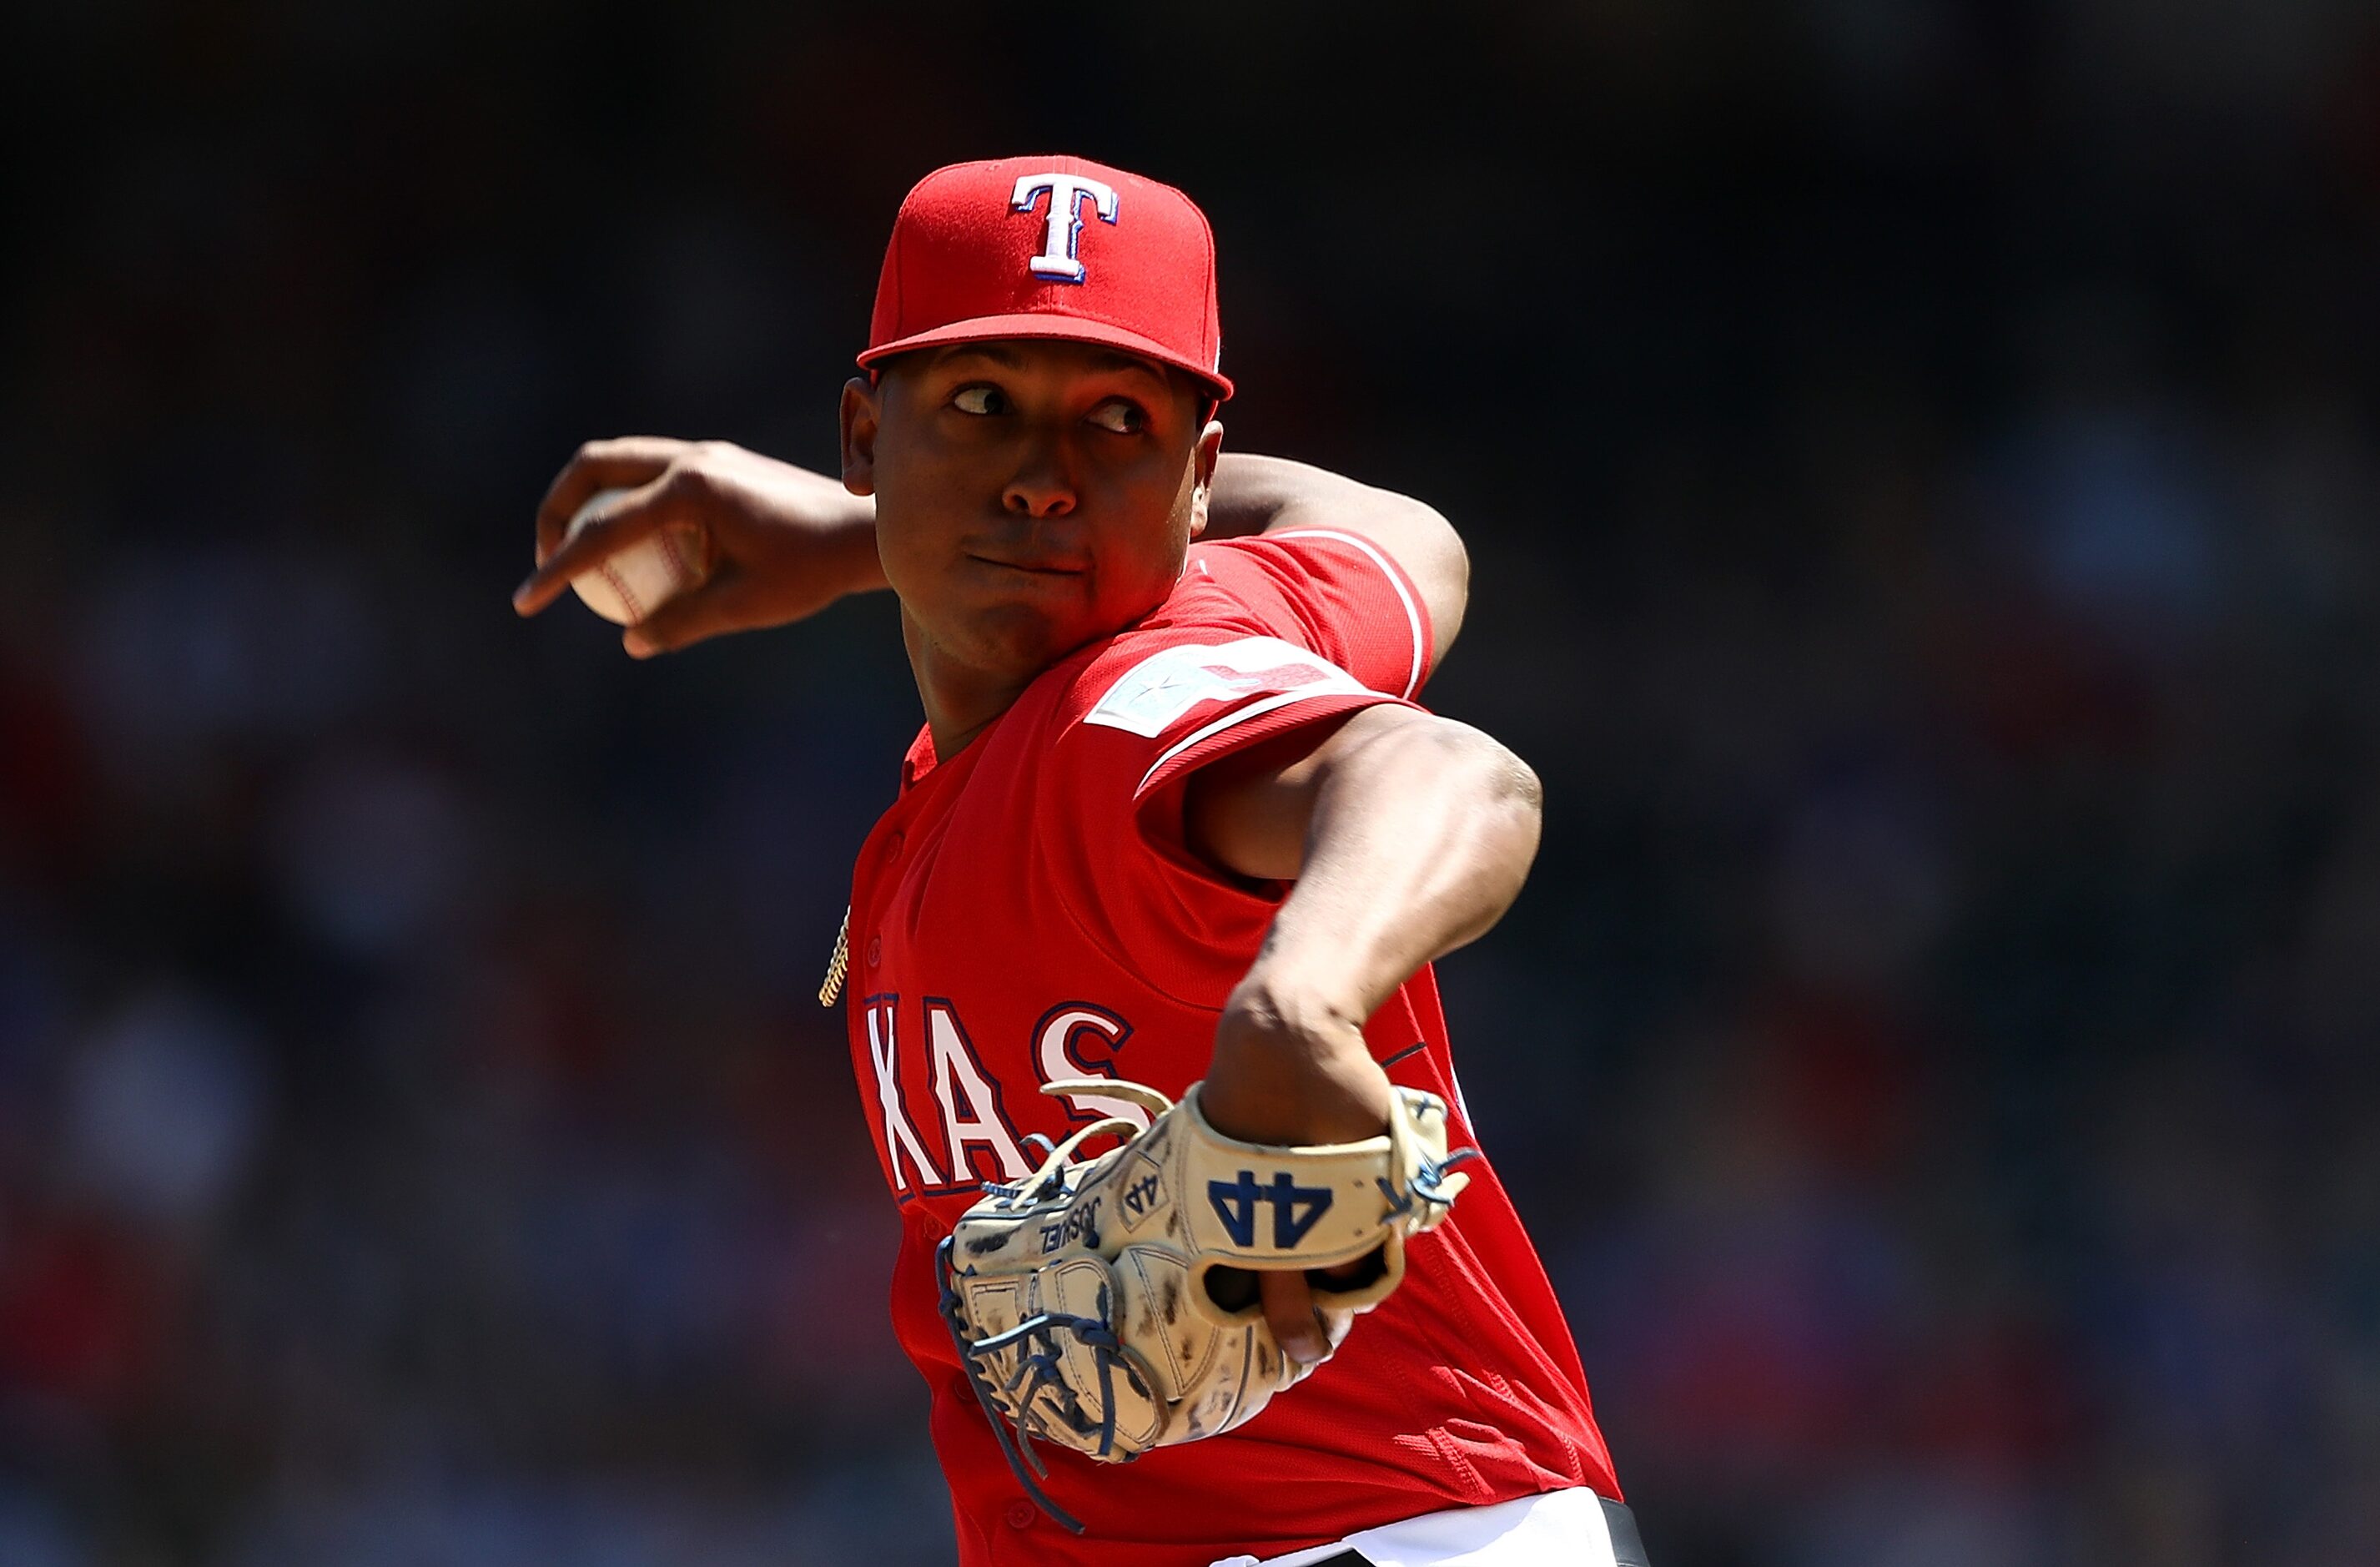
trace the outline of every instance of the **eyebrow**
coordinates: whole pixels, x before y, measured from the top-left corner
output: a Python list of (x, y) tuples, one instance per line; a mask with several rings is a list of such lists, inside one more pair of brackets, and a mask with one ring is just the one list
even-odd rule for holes
[(1166, 379), (1163, 371), (1147, 359), (1117, 350), (1099, 350), (1093, 358), (1093, 364), (1098, 368), (1113, 370), (1127, 370), (1137, 371), (1161, 381)]

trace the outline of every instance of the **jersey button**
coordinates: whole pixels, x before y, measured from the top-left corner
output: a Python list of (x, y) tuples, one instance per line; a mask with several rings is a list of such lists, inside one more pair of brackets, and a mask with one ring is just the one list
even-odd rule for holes
[(880, 958), (880, 937), (870, 936), (866, 952), (866, 963), (871, 968), (878, 966)]
[(1030, 1527), (1034, 1523), (1038, 1515), (1037, 1510), (1029, 1500), (1017, 1500), (1010, 1503), (1006, 1511), (1005, 1521), (1011, 1528), (1021, 1530)]

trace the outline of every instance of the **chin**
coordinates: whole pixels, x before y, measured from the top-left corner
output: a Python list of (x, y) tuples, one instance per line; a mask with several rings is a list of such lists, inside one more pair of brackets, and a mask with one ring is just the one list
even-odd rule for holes
[(1103, 633), (1071, 618), (1061, 620), (1025, 605), (1011, 605), (972, 615), (960, 642), (966, 650), (968, 663), (1014, 679), (1027, 677), (1041, 672)]

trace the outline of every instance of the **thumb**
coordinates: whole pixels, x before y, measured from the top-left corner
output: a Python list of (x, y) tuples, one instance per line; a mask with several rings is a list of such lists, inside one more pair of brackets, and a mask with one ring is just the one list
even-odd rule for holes
[(1306, 1366), (1316, 1365), (1328, 1357), (1331, 1348), (1326, 1327), (1316, 1308), (1306, 1277), (1300, 1271), (1266, 1269), (1257, 1273), (1265, 1318), (1282, 1352), (1293, 1360)]

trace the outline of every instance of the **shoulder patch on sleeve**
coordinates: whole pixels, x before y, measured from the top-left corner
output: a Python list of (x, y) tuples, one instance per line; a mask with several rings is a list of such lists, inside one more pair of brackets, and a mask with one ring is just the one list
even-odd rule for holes
[(1359, 693), (1368, 689), (1352, 675), (1317, 654), (1281, 639), (1258, 636), (1220, 644), (1181, 644), (1149, 655), (1116, 679), (1082, 721), (1154, 738), (1202, 702), (1232, 701), (1260, 693), (1321, 694), (1334, 692)]

